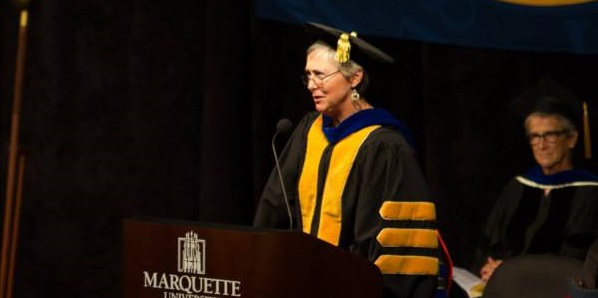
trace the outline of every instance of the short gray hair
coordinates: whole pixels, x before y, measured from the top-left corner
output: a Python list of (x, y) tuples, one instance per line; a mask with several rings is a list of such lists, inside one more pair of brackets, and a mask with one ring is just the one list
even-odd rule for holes
[(552, 114), (540, 112), (534, 112), (532, 113), (526, 117), (524, 124), (525, 129), (527, 134), (529, 134), (529, 127), (530, 117), (532, 116), (536, 116), (544, 118), (547, 117), (553, 117), (557, 119), (561, 125), (561, 129), (564, 130), (567, 135), (568, 136), (572, 136), (577, 129), (576, 128), (572, 121), (565, 117), (559, 114)]
[(331, 47), (326, 43), (321, 41), (318, 41), (314, 43), (307, 49), (306, 54), (309, 55), (316, 52), (321, 52), (325, 54), (327, 59), (337, 67), (344, 77), (348, 79), (352, 77), (356, 72), (361, 70), (363, 72), (363, 76), (361, 81), (355, 88), (360, 95), (364, 95), (369, 84), (369, 79), (367, 73), (363, 67), (357, 63), (352, 60), (342, 63), (338, 62), (335, 58), (336, 54), (336, 50)]

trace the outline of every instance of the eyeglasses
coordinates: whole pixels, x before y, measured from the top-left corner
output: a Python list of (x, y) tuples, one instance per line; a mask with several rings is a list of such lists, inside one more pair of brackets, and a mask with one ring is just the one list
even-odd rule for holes
[(319, 86), (323, 85), (325, 79), (330, 77), (339, 72), (340, 72), (340, 70), (336, 70), (328, 74), (322, 75), (324, 74), (315, 74), (311, 75), (307, 74), (302, 75), (301, 78), (302, 82), (306, 85), (308, 85), (310, 80), (312, 80), (315, 84)]
[(532, 133), (528, 135), (528, 140), (531, 145), (535, 145), (539, 144), (542, 139), (546, 142), (551, 143), (555, 143), (561, 135), (567, 132), (567, 130), (560, 130), (558, 131), (549, 131), (542, 134)]

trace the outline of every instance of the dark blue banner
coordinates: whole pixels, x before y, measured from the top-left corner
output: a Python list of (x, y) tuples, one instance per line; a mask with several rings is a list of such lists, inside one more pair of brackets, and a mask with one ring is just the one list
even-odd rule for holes
[[(303, 23), (307, 21), (320, 22), (347, 31), (355, 31), (359, 34), (457, 45), (503, 49), (564, 52), (584, 54), (598, 54), (598, 1), (562, 0), (511, 0), (516, 2), (548, 3), (537, 6), (530, 6), (493, 0), (256, 0), (256, 13), (258, 17), (294, 23)], [(574, 3), (585, 2), (586, 3), (555, 6), (549, 3)]]

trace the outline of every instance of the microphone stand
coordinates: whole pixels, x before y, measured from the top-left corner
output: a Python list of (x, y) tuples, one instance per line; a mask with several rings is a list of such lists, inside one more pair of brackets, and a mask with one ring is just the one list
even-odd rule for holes
[[(17, 164), (21, 103), (25, 66), (28, 13), (27, 9), (28, 1), (22, 0), (17, 3), (20, 9), (20, 17), (16, 60), (15, 65), (15, 79), (11, 123), (7, 179), (2, 242), (0, 277), (0, 297), (12, 298), (12, 283), (14, 276), (14, 266), (16, 254), (16, 242), (18, 238), (18, 222), (20, 215), (22, 178), (24, 169), (24, 156), (20, 160), (18, 185), (15, 185), (15, 175)], [(17, 195), (15, 203), (15, 186), (17, 186)], [(16, 204), (17, 210), (13, 210), (13, 204)]]
[(279, 161), (275, 145), (275, 140), (277, 135), (281, 132), (279, 128), (277, 126), (277, 129), (274, 135), (273, 135), (271, 143), (274, 156), (275, 160), (275, 164), (277, 171), (277, 172), (283, 195), (284, 202), (287, 210), (289, 221), (289, 229), (292, 230), (293, 228), (293, 221), (292, 214), (290, 209), (290, 205), (286, 191), (286, 188), (282, 175)]

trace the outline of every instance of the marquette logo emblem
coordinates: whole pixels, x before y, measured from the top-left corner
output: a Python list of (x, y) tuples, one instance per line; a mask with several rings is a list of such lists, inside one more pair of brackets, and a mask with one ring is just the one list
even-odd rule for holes
[(206, 248), (208, 245), (204, 239), (199, 239), (198, 233), (191, 231), (185, 233), (183, 237), (179, 237), (172, 243), (177, 249), (176, 261), (173, 255), (172, 260), (177, 262), (177, 272), (172, 273), (168, 272), (159, 272), (143, 271), (143, 287), (152, 289), (157, 291), (156, 296), (150, 297), (171, 298), (213, 298), (242, 297), (241, 281), (211, 277), (206, 274)]
[(205, 247), (206, 243), (205, 240), (199, 239), (195, 232), (187, 232), (185, 237), (178, 237), (178, 271), (180, 272), (198, 274), (205, 274)]

